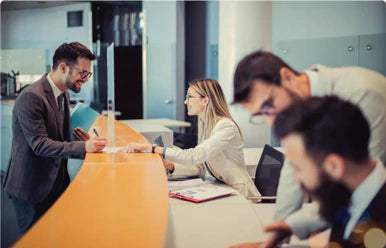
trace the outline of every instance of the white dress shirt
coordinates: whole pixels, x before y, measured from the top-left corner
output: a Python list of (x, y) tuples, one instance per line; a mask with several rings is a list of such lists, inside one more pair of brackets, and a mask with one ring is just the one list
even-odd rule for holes
[(210, 137), (204, 140), (194, 148), (189, 149), (167, 148), (165, 152), (165, 159), (171, 161), (175, 162), (173, 175), (200, 175), (204, 169), (204, 162), (206, 162), (210, 170), (217, 179), (229, 185), (237, 190), (243, 195), (247, 197), (257, 197), (261, 195), (256, 188), (247, 171), (244, 160), (243, 143), (237, 127), (233, 121), (229, 119), (223, 118), (217, 122), (212, 132)]
[(386, 170), (384, 164), (379, 160), (377, 160), (375, 168), (373, 170), (363, 182), (356, 188), (351, 197), (351, 203), (349, 209), (351, 216), (346, 226), (344, 233), (344, 239), (347, 240), (352, 232), (355, 225), (358, 221), (362, 214), (370, 204), (379, 191), (383, 186), (386, 180)]
[(58, 99), (59, 95), (61, 95), (63, 93), (55, 84), (52, 80), (49, 74), (47, 74), (47, 79), (53, 91), (54, 96), (56, 100), (57, 106), (58, 108)]

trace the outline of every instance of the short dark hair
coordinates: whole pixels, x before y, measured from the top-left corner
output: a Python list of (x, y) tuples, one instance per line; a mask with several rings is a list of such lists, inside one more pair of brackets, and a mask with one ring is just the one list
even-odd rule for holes
[(308, 155), (320, 164), (328, 154), (335, 153), (350, 161), (360, 163), (369, 159), (368, 147), (370, 132), (368, 123), (359, 108), (348, 101), (340, 99), (335, 96), (326, 96), (324, 97), (313, 97), (296, 101), (291, 105), (277, 115), (274, 126), (275, 134), (277, 138), (281, 139), (290, 134), (299, 134), (302, 138), (305, 149)]
[(80, 43), (78, 42), (74, 42), (70, 43), (64, 43), (57, 48), (53, 57), (53, 62), (52, 69), (55, 70), (61, 62), (65, 62), (71, 64), (76, 64), (79, 57), (83, 57), (88, 59), (91, 60), (95, 60), (96, 56), (86, 47)]
[(260, 80), (265, 83), (280, 86), (281, 82), (280, 69), (285, 67), (293, 71), (296, 75), (300, 74), (294, 70), (286, 63), (281, 59), (268, 51), (259, 50), (250, 54), (245, 57), (238, 63), (234, 76), (234, 98), (233, 103), (238, 103), (243, 101), (247, 99), (253, 82), (256, 80)]

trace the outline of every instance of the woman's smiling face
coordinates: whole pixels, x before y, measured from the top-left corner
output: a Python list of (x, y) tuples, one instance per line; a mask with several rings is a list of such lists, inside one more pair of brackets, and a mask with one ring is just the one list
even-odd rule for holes
[(189, 87), (186, 96), (184, 103), (185, 104), (187, 105), (187, 114), (190, 116), (194, 116), (198, 115), (204, 111), (206, 105), (204, 99), (204, 97), (199, 95), (192, 87)]

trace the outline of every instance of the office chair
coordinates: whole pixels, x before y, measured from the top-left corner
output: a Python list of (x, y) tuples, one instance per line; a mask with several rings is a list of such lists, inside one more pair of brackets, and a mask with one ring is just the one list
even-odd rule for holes
[(277, 189), (279, 181), (281, 169), (283, 165), (284, 161), (284, 154), (270, 146), (266, 144), (264, 147), (263, 151), (257, 166), (254, 181), (257, 188), (262, 195), (259, 197), (250, 197), (247, 199), (260, 199), (264, 202), (276, 202), (276, 197)]

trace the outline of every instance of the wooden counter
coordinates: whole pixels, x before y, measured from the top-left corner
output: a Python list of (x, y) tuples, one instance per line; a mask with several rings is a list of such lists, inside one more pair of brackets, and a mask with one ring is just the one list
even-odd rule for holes
[[(98, 153), (88, 153), (85, 159), (83, 165), (75, 179), (64, 193), (58, 200), (32, 228), (16, 243), (14, 247), (160, 247), (164, 245), (167, 226), (168, 212), (168, 198), (167, 179), (163, 165), (159, 155), (151, 154), (116, 154), (115, 159), (112, 154)], [(131, 141), (139, 142), (145, 139), (129, 127), (117, 121), (115, 125), (116, 146), (122, 146)], [(99, 116), (93, 126), (101, 128), (101, 136), (107, 137), (107, 117)]]

